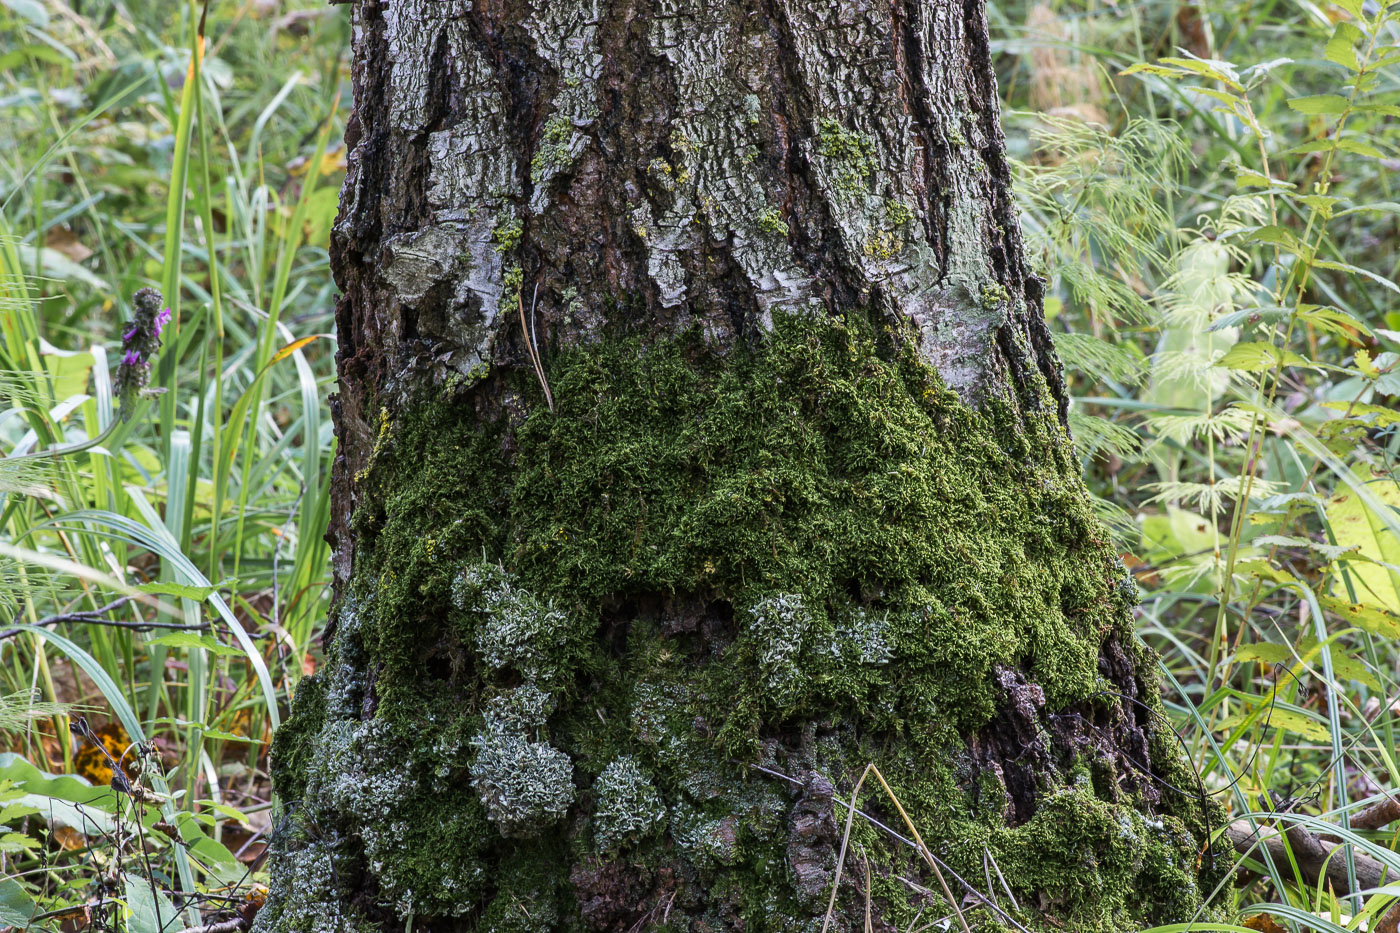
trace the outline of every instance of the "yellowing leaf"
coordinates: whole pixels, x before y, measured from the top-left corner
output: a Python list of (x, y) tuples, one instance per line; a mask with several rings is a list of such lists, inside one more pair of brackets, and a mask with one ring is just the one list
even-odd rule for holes
[[(1346, 490), (1330, 498), (1325, 507), (1325, 513), (1334, 538), (1340, 546), (1356, 546), (1359, 556), (1377, 562), (1349, 561), (1346, 566), (1357, 601), (1400, 614), (1400, 573), (1382, 565), (1400, 566), (1400, 542), (1379, 516), (1351, 490)], [(1400, 507), (1400, 486), (1388, 479), (1369, 483), (1367, 488), (1386, 506)], [(1345, 585), (1339, 574), (1332, 591), (1339, 596), (1346, 594)]]
[(1380, 374), (1379, 370), (1372, 361), (1370, 353), (1365, 349), (1358, 349), (1354, 356), (1354, 360), (1359, 371), (1368, 379), (1374, 379), (1378, 378)]

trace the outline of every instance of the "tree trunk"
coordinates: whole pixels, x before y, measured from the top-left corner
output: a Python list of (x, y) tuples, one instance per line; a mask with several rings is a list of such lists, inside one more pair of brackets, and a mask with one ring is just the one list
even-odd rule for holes
[[(828, 907), (845, 813), (835, 802), (873, 761), (937, 858), (970, 926), (1111, 930), (1190, 917), (1218, 875), (1203, 841), (1211, 816), (1160, 712), (1150, 655), (1133, 637), (1134, 587), (1091, 509), (1063, 422), (1067, 399), (1014, 213), (984, 13), (980, 0), (358, 0), (354, 7), (354, 115), (333, 259), (340, 288), (333, 608), (322, 672), (300, 684), (292, 716), (273, 744), (274, 781), (291, 814), (279, 838), (261, 930), (817, 930)], [(904, 930), (951, 913), (917, 853), (864, 817), (855, 820), (832, 928)], [(905, 837), (911, 834), (872, 779), (860, 808)]]

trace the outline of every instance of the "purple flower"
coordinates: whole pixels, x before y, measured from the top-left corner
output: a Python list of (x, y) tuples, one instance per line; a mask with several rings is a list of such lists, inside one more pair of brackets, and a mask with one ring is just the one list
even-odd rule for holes
[(123, 418), (129, 416), (136, 398), (156, 391), (147, 388), (151, 372), (151, 363), (156, 357), (161, 347), (161, 333), (172, 317), (170, 309), (162, 306), (162, 296), (155, 289), (143, 288), (132, 295), (133, 315), (122, 331), (123, 356), (114, 378), (114, 383), (122, 399)]

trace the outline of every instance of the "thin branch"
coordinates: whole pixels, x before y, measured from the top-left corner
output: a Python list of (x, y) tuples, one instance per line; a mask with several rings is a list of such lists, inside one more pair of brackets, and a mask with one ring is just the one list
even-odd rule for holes
[[(119, 621), (101, 617), (126, 605), (133, 597), (123, 596), (98, 609), (94, 610), (55, 614), (37, 620), (34, 625), (44, 627), (69, 622), (104, 626), (114, 628), (127, 629), (140, 632), (161, 629), (193, 631), (208, 631), (208, 625), (200, 625), (135, 621)], [(15, 637), (23, 632), (22, 628), (11, 628), (0, 632), (0, 641)]]

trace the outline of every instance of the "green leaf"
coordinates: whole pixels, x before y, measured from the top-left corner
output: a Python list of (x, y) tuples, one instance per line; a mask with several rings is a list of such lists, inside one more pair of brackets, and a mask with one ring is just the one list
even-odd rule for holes
[(1243, 87), (1239, 83), (1232, 67), (1227, 63), (1219, 61), (1208, 61), (1191, 58), (1168, 57), (1160, 59), (1161, 63), (1218, 81), (1237, 91), (1243, 91)]
[(1384, 426), (1400, 423), (1400, 410), (1390, 407), (1364, 403), (1353, 403), (1338, 401), (1321, 402), (1322, 407), (1345, 412), (1349, 411), (1354, 419), (1361, 421), (1369, 427)]
[[(1386, 104), (1359, 104), (1354, 107), (1358, 112), (1369, 113), (1374, 113), (1387, 116), (1400, 117), (1400, 105)], [(1400, 61), (1400, 56), (1396, 56), (1393, 61)], [(1379, 67), (1381, 63), (1377, 62), (1375, 66)]]
[(33, 901), (20, 883), (12, 878), (0, 878), (0, 926), (10, 926), (22, 931), (27, 928), (38, 911)]
[(1293, 232), (1281, 226), (1272, 224), (1250, 228), (1243, 228), (1240, 232), (1246, 240), (1253, 242), (1259, 242), (1277, 245), (1293, 253), (1301, 253), (1306, 251)]
[(217, 655), (240, 656), (244, 653), (242, 649), (220, 643), (210, 634), (200, 634), (190, 631), (174, 631), (151, 640), (148, 644), (187, 649), (203, 649)]
[(1331, 94), (1322, 94), (1292, 98), (1287, 101), (1289, 108), (1302, 113), (1311, 115), (1324, 114), (1328, 115), (1341, 113), (1347, 108), (1347, 100), (1339, 95)]
[(172, 582), (155, 582), (139, 585), (135, 588), (142, 593), (192, 599), (198, 602), (205, 600), (218, 589), (214, 586), (196, 586)]
[(1352, 137), (1343, 137), (1335, 140), (1336, 146), (1341, 150), (1372, 158), (1384, 158), (1384, 153), (1376, 147)]
[(39, 814), (43, 811), (39, 807), (22, 803), (13, 803), (0, 808), (0, 824), (9, 822), (26, 816)]
[(7, 832), (0, 835), (0, 854), (21, 854), (30, 852), (40, 847), (39, 841), (25, 834), (17, 832)]
[(1334, 36), (1326, 45), (1324, 53), (1325, 58), (1354, 72), (1361, 70), (1354, 47), (1351, 41), (1341, 35), (1339, 30), (1339, 34)]
[(1332, 269), (1356, 274), (1369, 279), (1395, 292), (1400, 294), (1400, 287), (1390, 280), (1370, 271), (1345, 263), (1320, 260), (1315, 260), (1313, 265), (1320, 268)]
[(0, 0), (3, 5), (38, 28), (43, 29), (49, 25), (49, 16), (41, 0)]
[(1350, 331), (1354, 330), (1369, 336), (1374, 332), (1367, 325), (1348, 312), (1334, 307), (1303, 304), (1298, 309), (1299, 320), (1305, 321), (1317, 328), (1354, 341), (1357, 337)]
[(132, 872), (126, 872), (125, 877), (125, 898), (129, 915), (127, 933), (158, 933), (178, 927), (176, 910), (168, 898), (147, 880)]
[(1323, 608), (1334, 613), (1347, 624), (1385, 639), (1400, 639), (1400, 618), (1383, 610), (1361, 603), (1350, 603), (1345, 600), (1327, 596), (1319, 596), (1319, 601)]
[(1330, 731), (1325, 723), (1304, 712), (1276, 707), (1266, 712), (1264, 718), (1269, 726), (1297, 734), (1314, 741), (1327, 742), (1331, 737)]
[(1247, 342), (1235, 345), (1215, 362), (1216, 366), (1236, 371), (1260, 372), (1272, 369), (1277, 365), (1290, 366), (1307, 366), (1312, 364), (1307, 359), (1292, 351), (1261, 342)]
[(1324, 544), (1302, 537), (1283, 535), (1264, 535), (1254, 539), (1252, 543), (1260, 547), (1285, 547), (1302, 548), (1314, 551), (1320, 554), (1327, 563), (1334, 562), (1344, 555), (1358, 549), (1356, 545), (1345, 546)]
[(1266, 664), (1275, 664), (1288, 662), (1293, 659), (1293, 653), (1289, 646), (1275, 643), (1255, 643), (1241, 645), (1234, 655), (1236, 662), (1255, 661)]

